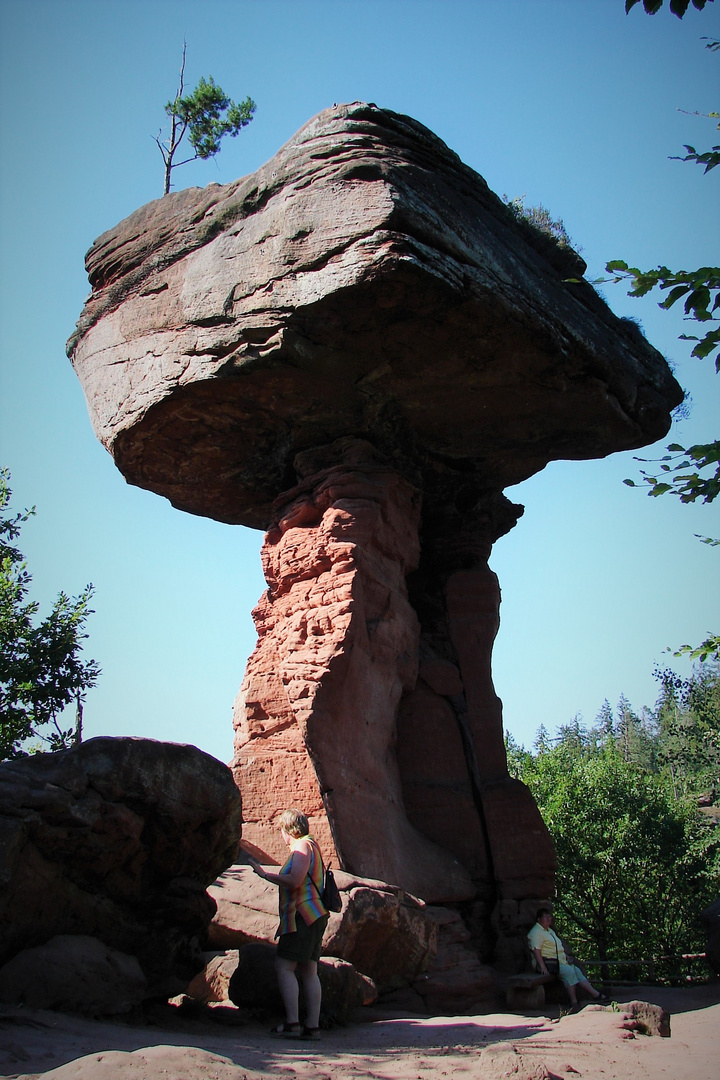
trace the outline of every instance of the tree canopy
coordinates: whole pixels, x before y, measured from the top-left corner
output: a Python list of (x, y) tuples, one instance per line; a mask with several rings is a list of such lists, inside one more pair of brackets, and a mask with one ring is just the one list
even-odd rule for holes
[[(11, 495), (8, 470), (0, 470), (0, 760), (22, 756), (39, 745), (54, 750), (69, 746), (81, 736), (82, 705), (87, 690), (96, 683), (101, 670), (95, 660), (81, 660), (82, 641), (88, 636), (83, 632), (94, 587), (90, 583), (75, 599), (60, 591), (48, 617), (34, 623), (40, 605), (27, 599), (32, 578), (20, 550), (15, 545), (23, 525), (34, 513), (34, 509), (12, 514), (8, 509)], [(75, 724), (68, 728), (62, 726), (62, 711), (74, 701), (77, 709)], [(34, 747), (28, 745), (30, 740), (37, 740)]]
[[(553, 838), (558, 856), (557, 902), (558, 918), (579, 956), (605, 961), (665, 957), (704, 949), (705, 934), (697, 916), (718, 895), (720, 879), (720, 664), (706, 661), (686, 680), (669, 669), (655, 671), (661, 689), (655, 706), (636, 712), (623, 696), (614, 710), (606, 700), (590, 729), (577, 716), (552, 739), (543, 731), (531, 754), (507, 738), (509, 771), (529, 785)], [(669, 978), (678, 971), (668, 960), (656, 964), (656, 976)], [(612, 977), (638, 978), (638, 968), (612, 968)]]

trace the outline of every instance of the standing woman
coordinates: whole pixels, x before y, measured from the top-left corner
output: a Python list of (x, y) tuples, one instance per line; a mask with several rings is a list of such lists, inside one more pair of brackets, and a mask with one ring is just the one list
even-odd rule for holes
[[(321, 986), (317, 969), (323, 936), (328, 920), (328, 912), (321, 900), (324, 881), (324, 868), (318, 846), (308, 834), (309, 829), (307, 817), (300, 810), (290, 809), (283, 812), (279, 821), (283, 840), (290, 850), (290, 856), (278, 873), (267, 871), (254, 859), (250, 859), (252, 868), (258, 876), (279, 887), (279, 908), (280, 922), (276, 936), (279, 937), (275, 964), (278, 983), (286, 1014), (285, 1022), (272, 1030), (272, 1035), (319, 1039), (319, 1020), (321, 1001)], [(306, 1007), (306, 1022), (303, 1027), (299, 1021), (299, 991), (298, 974), (302, 981)]]

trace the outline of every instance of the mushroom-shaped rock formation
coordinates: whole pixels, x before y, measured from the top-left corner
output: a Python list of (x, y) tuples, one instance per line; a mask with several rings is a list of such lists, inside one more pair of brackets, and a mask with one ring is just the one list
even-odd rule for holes
[(497, 960), (507, 954), (534, 901), (552, 890), (554, 857), (551, 843), (527, 789), (507, 776), (499, 700), (493, 690), (489, 659), (498, 624), (499, 588), (487, 562), (493, 542), (512, 527), (521, 512), (501, 492), (554, 460), (592, 458), (650, 443), (663, 435), (682, 393), (663, 359), (631, 322), (616, 318), (585, 280), (581, 258), (516, 218), (478, 175), (417, 121), (370, 105), (356, 103), (327, 110), (310, 121), (259, 171), (230, 185), (186, 190), (151, 203), (99, 238), (86, 257), (92, 292), (68, 347), (98, 434), (128, 481), (161, 494), (183, 510), (267, 530), (262, 556), (269, 588), (254, 612), (259, 636), (236, 706), (235, 774), (243, 795), (245, 837), (268, 856), (281, 856), (273, 822), (284, 805), (303, 804), (327, 855), (355, 874), (386, 880), (430, 901), (468, 901), (468, 918)]

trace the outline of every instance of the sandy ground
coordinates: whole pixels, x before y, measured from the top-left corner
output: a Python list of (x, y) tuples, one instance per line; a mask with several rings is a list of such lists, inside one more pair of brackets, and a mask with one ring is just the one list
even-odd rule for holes
[[(18, 1080), (218, 1080), (270, 1077), (329, 1080), (436, 1080), (453, 1077), (482, 1080), (542, 1080), (581, 1077), (585, 1080), (720, 1080), (720, 982), (699, 987), (678, 989), (639, 987), (615, 992), (620, 1011), (589, 1005), (578, 1014), (559, 1017), (557, 1005), (535, 1015), (502, 1014), (467, 1017), (415, 1017), (360, 1010), (353, 1024), (323, 1033), (319, 1043), (270, 1038), (266, 1022), (229, 1023), (240, 1018), (221, 1010), (225, 1023), (168, 1009), (143, 1025), (94, 1021), (54, 1012), (5, 1007), (0, 1012), (0, 1077)], [(642, 1035), (629, 1030), (622, 1003), (635, 999), (654, 1002), (671, 1012), (671, 1038)]]

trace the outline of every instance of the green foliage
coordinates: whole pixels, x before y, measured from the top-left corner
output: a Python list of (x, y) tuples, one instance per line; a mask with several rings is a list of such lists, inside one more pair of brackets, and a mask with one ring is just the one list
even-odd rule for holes
[[(717, 323), (720, 310), (720, 267), (703, 267), (690, 271), (674, 271), (665, 266), (646, 271), (630, 266), (623, 260), (612, 260), (605, 266), (612, 282), (631, 281), (630, 296), (642, 297), (656, 288), (668, 294), (658, 305), (667, 311), (682, 298), (685, 317), (702, 324)], [(720, 439), (710, 443), (698, 444), (685, 448), (675, 443), (667, 447), (670, 454), (659, 460), (660, 470), (641, 470), (641, 484), (627, 478), (624, 483), (632, 487), (648, 485), (648, 495), (676, 494), (684, 504), (700, 499), (706, 503), (712, 502), (720, 490)], [(705, 329), (704, 335), (682, 334), (680, 339), (696, 342), (690, 355), (701, 360), (715, 353), (715, 370), (720, 373), (720, 325)], [(720, 163), (720, 146), (714, 146), (711, 151), (697, 153), (693, 147), (685, 144), (686, 156), (675, 159), (705, 164), (705, 174)], [(681, 19), (688, 7), (687, 0), (671, 0), (670, 9)], [(662, 5), (662, 0), (644, 0), (644, 9), (653, 15)], [(720, 47), (720, 42), (707, 38), (706, 48), (715, 53)], [(705, 7), (705, 0), (692, 0), (697, 9)], [(627, 0), (627, 12), (639, 0)], [(718, 119), (720, 113), (705, 114)], [(648, 459), (635, 458), (644, 462)]]
[[(720, 146), (714, 146), (708, 151), (698, 153), (695, 148), (685, 143), (684, 147), (688, 153), (684, 156), (673, 156), (673, 160), (689, 161), (693, 161), (698, 164), (705, 164), (704, 173), (708, 172), (720, 163)], [(720, 114), (715, 112), (706, 114), (711, 117), (718, 117)]]
[(567, 248), (572, 246), (572, 241), (565, 228), (563, 221), (553, 219), (549, 211), (541, 205), (534, 207), (526, 207), (524, 203), (525, 196), (521, 196), (511, 199), (503, 194), (503, 201), (516, 219), (526, 222), (530, 227), (550, 238), (561, 248)]
[[(649, 486), (648, 495), (655, 497), (669, 492), (678, 496), (683, 503), (695, 502), (698, 498), (707, 503), (712, 502), (720, 491), (720, 440), (709, 444), (696, 444), (687, 448), (675, 443), (667, 445), (668, 454), (659, 459), (646, 459), (635, 456), (636, 461), (658, 465), (660, 469), (640, 470), (643, 482)], [(623, 482), (630, 487), (640, 486), (633, 480), (627, 477)], [(709, 475), (702, 475), (705, 469), (712, 470)]]
[[(161, 152), (165, 166), (164, 195), (170, 191), (172, 169), (197, 159), (205, 160), (219, 153), (221, 141), (227, 134), (233, 137), (252, 120), (257, 105), (249, 96), (239, 103), (234, 102), (210, 76), (207, 80), (202, 76), (193, 93), (183, 96), (186, 47), (184, 43), (178, 91), (174, 99), (166, 104), (165, 110), (171, 122), (170, 138), (164, 142), (159, 135), (155, 140)], [(174, 161), (174, 157), (186, 133), (194, 152), (193, 156), (178, 162)]]
[(659, 669), (654, 673), (661, 684), (661, 692), (655, 710), (657, 729), (657, 769), (662, 779), (670, 785), (675, 798), (693, 801), (705, 796), (720, 796), (720, 667), (717, 662), (707, 662), (689, 679), (682, 679), (671, 668)]
[(226, 135), (235, 136), (250, 122), (256, 107), (252, 99), (247, 98), (239, 104), (232, 101), (211, 78), (206, 81), (202, 76), (195, 90), (186, 97), (178, 97), (173, 101), (166, 104), (165, 110), (170, 117), (175, 117), (189, 132), (189, 140), (195, 151), (195, 157), (205, 160), (219, 152), (221, 139)]
[[(667, 956), (704, 949), (704, 931), (698, 920), (699, 912), (716, 897), (720, 886), (720, 827), (717, 810), (700, 811), (700, 806), (720, 802), (720, 665), (708, 661), (685, 680), (669, 669), (655, 671), (661, 689), (655, 706), (637, 713), (623, 696), (614, 710), (606, 700), (589, 731), (578, 717), (559, 729), (555, 739), (540, 731), (532, 754), (506, 736), (509, 772), (529, 785), (554, 840), (558, 857), (557, 910), (565, 916), (565, 930), (578, 956), (603, 960)], [(613, 977), (637, 979), (637, 968), (613, 969)], [(673, 977), (673, 967), (658, 965), (656, 975), (664, 980)]]
[[(658, 305), (668, 311), (680, 298), (685, 297), (684, 308), (685, 315), (701, 323), (717, 319), (715, 313), (720, 307), (720, 267), (702, 267), (693, 271), (672, 271), (663, 265), (654, 270), (644, 271), (631, 267), (623, 260), (612, 260), (606, 264), (606, 272), (612, 275), (611, 280), (614, 284), (627, 279), (632, 283), (628, 296), (641, 297), (657, 287), (661, 290), (670, 290), (666, 298)], [(695, 340), (700, 343), (692, 350), (692, 356), (703, 359), (720, 347), (720, 329), (714, 329), (707, 332), (702, 339), (683, 335), (682, 340)], [(716, 371), (720, 372), (720, 354), (716, 359)]]
[(34, 513), (34, 509), (13, 515), (6, 512), (11, 496), (8, 470), (0, 470), (0, 760), (22, 756), (26, 751), (28, 740), (35, 738), (52, 750), (60, 749), (71, 744), (79, 734), (74, 727), (65, 730), (60, 723), (60, 713), (74, 701), (80, 711), (86, 691), (97, 682), (100, 670), (96, 662), (80, 660), (85, 621), (91, 612), (89, 605), (93, 590), (91, 584), (75, 599), (60, 592), (49, 615), (35, 626), (33, 621), (40, 606), (27, 600), (31, 579), (21, 553), (15, 545), (22, 525)]
[(578, 954), (601, 959), (667, 955), (701, 946), (703, 938), (696, 916), (715, 896), (719, 876), (708, 872), (708, 858), (716, 857), (720, 840), (702, 826), (691, 809), (673, 799), (667, 788), (623, 758), (610, 746), (600, 751), (573, 750), (562, 744), (538, 756), (522, 775), (534, 795), (553, 838), (558, 856), (558, 905), (573, 925), (571, 939)]
[[(686, 12), (690, 4), (690, 0), (670, 0), (669, 7), (670, 11), (678, 17), (682, 19)], [(646, 13), (653, 15), (657, 13), (663, 5), (664, 0), (642, 0), (643, 6)], [(708, 2), (713, 2), (713, 0), (692, 0), (693, 7), (698, 10), (702, 10)], [(625, 7), (626, 14), (641, 0), (626, 0)]]
[(709, 658), (720, 662), (720, 635), (714, 634), (708, 631), (708, 637), (698, 646), (683, 645), (673, 654), (677, 656), (688, 654), (691, 659), (703, 662)]

